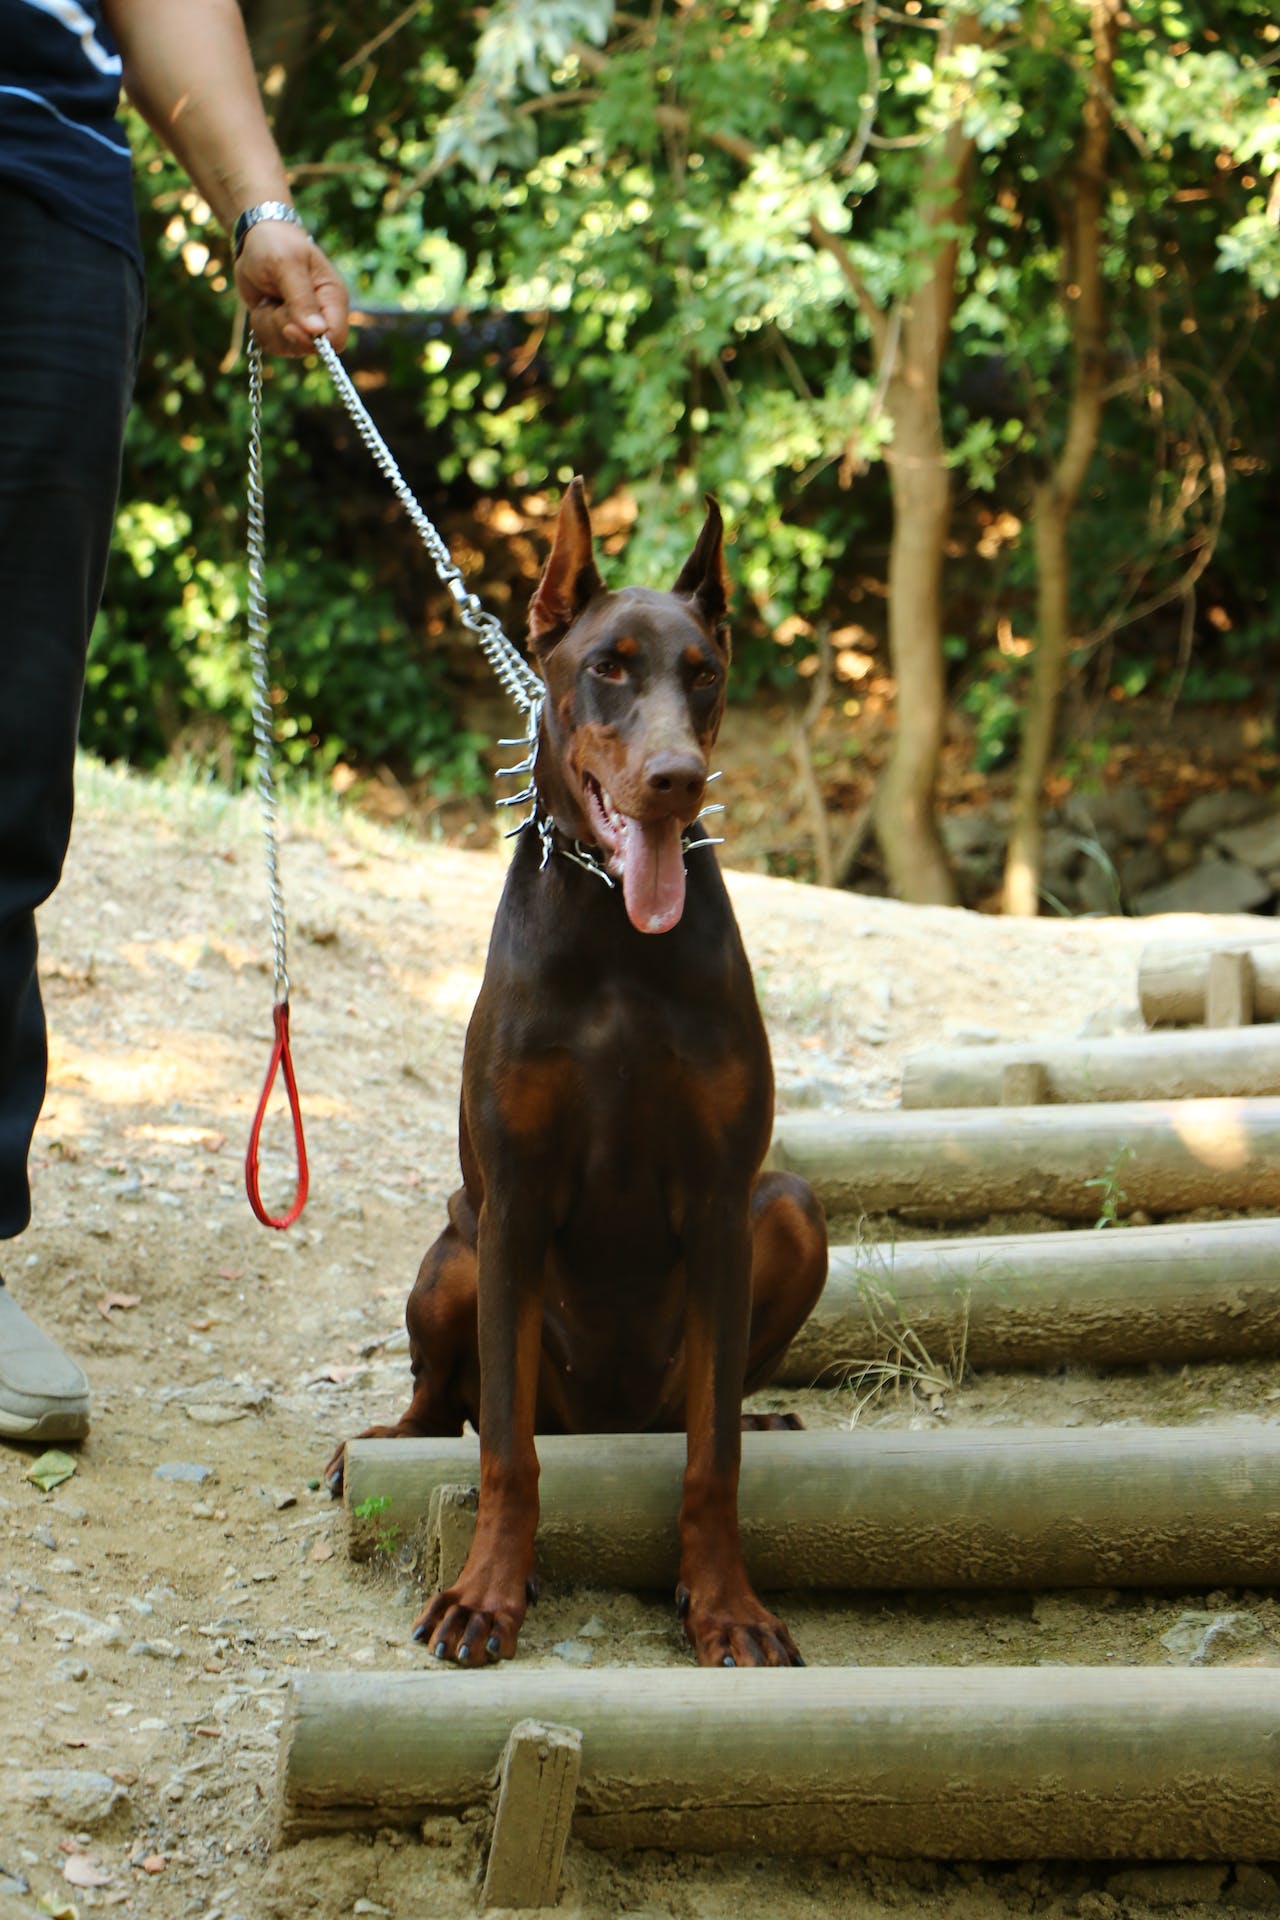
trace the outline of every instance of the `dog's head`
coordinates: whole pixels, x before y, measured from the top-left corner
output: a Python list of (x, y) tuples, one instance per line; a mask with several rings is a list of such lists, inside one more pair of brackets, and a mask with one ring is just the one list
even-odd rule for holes
[(641, 932), (665, 933), (679, 921), (686, 893), (681, 833), (698, 817), (724, 705), (730, 653), (722, 520), (717, 503), (708, 496), (706, 518), (693, 550), (670, 591), (606, 588), (596, 567), (582, 481), (574, 478), (561, 505), (551, 555), (530, 606), (529, 644), (548, 688), (536, 779), (543, 802), (562, 831), (600, 850), (608, 870), (621, 880), (628, 917)]

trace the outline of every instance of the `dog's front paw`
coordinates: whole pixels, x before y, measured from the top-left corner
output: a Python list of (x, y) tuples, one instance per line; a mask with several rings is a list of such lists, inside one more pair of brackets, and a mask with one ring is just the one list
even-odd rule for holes
[(806, 1664), (784, 1623), (767, 1610), (744, 1582), (740, 1591), (701, 1605), (688, 1586), (681, 1584), (676, 1593), (676, 1606), (699, 1665), (722, 1667), (774, 1666), (779, 1667), (801, 1667)]
[(412, 1629), (412, 1639), (425, 1646), (435, 1659), (477, 1668), (513, 1656), (528, 1605), (538, 1597), (535, 1581), (508, 1567), (479, 1567), (473, 1574), (469, 1560), (455, 1585), (436, 1594)]

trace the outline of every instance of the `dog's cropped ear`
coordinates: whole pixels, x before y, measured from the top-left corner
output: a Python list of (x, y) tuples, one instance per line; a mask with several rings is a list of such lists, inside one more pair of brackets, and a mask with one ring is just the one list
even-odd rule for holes
[(707, 513), (697, 541), (673, 588), (674, 593), (691, 599), (719, 642), (728, 648), (727, 610), (729, 585), (723, 555), (723, 522), (718, 503), (713, 495), (706, 495)]
[(530, 605), (528, 623), (529, 639), (535, 653), (545, 654), (559, 641), (593, 598), (606, 590), (594, 562), (593, 543), (582, 479), (575, 476), (567, 490), (558, 515), (552, 551)]

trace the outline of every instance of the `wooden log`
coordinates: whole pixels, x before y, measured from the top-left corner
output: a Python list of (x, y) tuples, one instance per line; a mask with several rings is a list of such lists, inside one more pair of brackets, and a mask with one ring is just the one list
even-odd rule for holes
[(527, 1717), (514, 1726), (502, 1757), (494, 1825), (483, 1882), (482, 1906), (521, 1909), (552, 1906), (558, 1899), (564, 1850), (569, 1835), (581, 1765), (582, 1739), (580, 1730)]
[(1280, 1857), (1280, 1671), (1088, 1667), (877, 1668), (780, 1670), (606, 1669), (585, 1673), (519, 1667), (472, 1673), (310, 1673), (291, 1676), (281, 1741), (278, 1796), (279, 1832), (286, 1841), (343, 1827), (413, 1826), (429, 1816), (460, 1815), (483, 1801), (513, 1723), (530, 1717), (572, 1724), (583, 1733), (573, 1838), (592, 1846), (970, 1859), (1015, 1858), (1253, 1860)]
[(775, 1380), (790, 1386), (835, 1385), (859, 1365), (903, 1352), (904, 1337), (942, 1367), (1043, 1367), (1066, 1363), (1114, 1366), (1211, 1360), (1280, 1353), (1280, 1220), (1258, 1219), (1089, 1231), (1083, 1230), (832, 1247), (826, 1291), (784, 1357)]
[(970, 1218), (1011, 1210), (1096, 1220), (1109, 1211), (1174, 1214), (1209, 1205), (1228, 1211), (1280, 1208), (1280, 1098), (1249, 1100), (1197, 1100), (1044, 1107), (783, 1116), (777, 1123), (767, 1165), (800, 1173), (811, 1182), (828, 1212), (853, 1216), (893, 1214), (924, 1221)]
[(431, 1587), (439, 1589), (454, 1583), (464, 1564), (474, 1532), (478, 1505), (478, 1486), (472, 1485), (438, 1484), (431, 1489), (427, 1510), (424, 1576)]
[[(1015, 1107), (1042, 1105), (1051, 1097), (1047, 1072), (1043, 1064), (1036, 1060), (1012, 1058), (1004, 1066), (999, 1077), (998, 1104)], [(937, 1102), (909, 1102), (904, 1099), (903, 1104), (941, 1104)]]
[(1254, 1016), (1254, 980), (1252, 959), (1248, 952), (1217, 952), (1210, 956), (1206, 979), (1205, 1000), (1205, 1026), (1216, 1029), (1248, 1027)]
[[(1024, 1104), (1181, 1100), (1191, 1098), (1258, 1097), (1280, 1094), (1280, 1027), (1233, 1031), (1207, 1030), (925, 1049), (907, 1056), (903, 1068), (901, 1105), (912, 1110)], [(1011, 1078), (1022, 1100), (1007, 1097)]]
[(1254, 1020), (1271, 1021), (1280, 1018), (1280, 939), (1255, 930), (1237, 935), (1223, 935), (1196, 942), (1159, 941), (1142, 949), (1139, 958), (1139, 1000), (1143, 1016), (1149, 1025), (1199, 1024), (1205, 1020), (1207, 984), (1211, 958), (1218, 953), (1247, 953), (1251, 963)]
[[(851, 1589), (1219, 1586), (1280, 1584), (1280, 1426), (1179, 1428), (753, 1432), (744, 1434), (739, 1509), (744, 1555), (753, 1579), (761, 1589)], [(677, 1520), (686, 1450), (682, 1433), (542, 1436), (538, 1563), (545, 1579), (640, 1590), (673, 1586), (679, 1561)], [(478, 1443), (470, 1438), (350, 1442), (345, 1473), (349, 1510), (372, 1494), (389, 1502), (381, 1518), (411, 1535), (423, 1524), (434, 1486), (478, 1479)]]

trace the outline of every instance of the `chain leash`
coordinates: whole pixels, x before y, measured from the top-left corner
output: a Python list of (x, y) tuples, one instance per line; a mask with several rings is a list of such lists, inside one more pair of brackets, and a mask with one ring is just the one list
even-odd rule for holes
[[(250, 423), (247, 484), (248, 569), (247, 618), (253, 687), (253, 727), (255, 743), (255, 781), (265, 846), (274, 975), (273, 1045), (246, 1152), (245, 1181), (251, 1208), (263, 1225), (282, 1230), (291, 1226), (305, 1208), (309, 1186), (309, 1172), (299, 1096), (291, 1057), (285, 909), (279, 868), (278, 809), (273, 769), (274, 723), (270, 684), (265, 576), (265, 522), (262, 462), (262, 359), (259, 345), (251, 333), (249, 347)], [(276, 1074), (283, 1076), (294, 1136), (296, 1175), (293, 1201), (282, 1215), (271, 1214), (261, 1197), (259, 1170), (260, 1136)]]
[(261, 447), (262, 433), (262, 357), (259, 345), (251, 333), (249, 347), (249, 383), (250, 417), (247, 492), (247, 536), (248, 560), (247, 619), (253, 690), (253, 720), (256, 790), (264, 835), (276, 1003), (289, 1002), (285, 914), (278, 855), (278, 803), (273, 772), (274, 718), (270, 687), (267, 610), (265, 588), (265, 513)]

